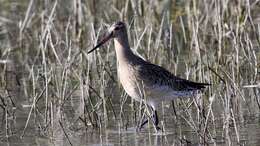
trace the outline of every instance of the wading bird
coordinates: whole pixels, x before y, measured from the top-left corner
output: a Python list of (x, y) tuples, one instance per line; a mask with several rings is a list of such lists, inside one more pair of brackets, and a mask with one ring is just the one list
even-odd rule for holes
[[(92, 52), (111, 39), (114, 39), (114, 43), (118, 65), (117, 70), (120, 81), (124, 89), (128, 95), (139, 102), (143, 102), (151, 107), (153, 112), (152, 117), (152, 121), (155, 126), (156, 130), (160, 129), (158, 126), (158, 118), (156, 109), (159, 103), (163, 101), (168, 101), (173, 100), (178, 97), (191, 97), (195, 96), (203, 89), (210, 84), (204, 83), (198, 83), (183, 79), (175, 76), (164, 68), (146, 61), (133, 53), (129, 45), (126, 26), (125, 23), (119, 21), (111, 26), (106, 34), (96, 46), (88, 52), (88, 54)], [(138, 126), (138, 131), (148, 122), (148, 117), (145, 121)]]

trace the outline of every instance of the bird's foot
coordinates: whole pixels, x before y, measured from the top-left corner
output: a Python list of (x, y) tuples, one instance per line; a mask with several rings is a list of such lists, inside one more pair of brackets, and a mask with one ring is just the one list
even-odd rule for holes
[[(144, 125), (148, 122), (144, 123), (140, 124), (142, 125), (136, 127), (136, 131), (139, 132), (143, 129)], [(154, 125), (154, 127), (156, 131), (157, 132), (158, 132), (162, 129), (158, 126)]]
[(148, 119), (147, 118), (141, 123), (143, 124), (138, 125), (136, 129), (136, 131), (141, 131), (141, 130), (144, 126), (145, 125), (148, 123)]
[[(154, 126), (156, 131), (158, 132), (158, 131), (162, 129), (158, 126), (159, 123), (157, 114), (155, 111), (155, 115), (154, 113), (152, 117), (152, 122)], [(136, 131), (141, 131), (144, 126), (148, 123), (148, 119), (146, 118), (142, 123), (142, 125), (141, 123), (138, 127), (137, 125)]]

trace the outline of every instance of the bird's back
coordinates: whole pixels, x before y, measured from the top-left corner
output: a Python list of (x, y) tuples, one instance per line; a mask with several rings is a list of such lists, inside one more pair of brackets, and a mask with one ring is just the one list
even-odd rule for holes
[(173, 74), (162, 67), (159, 66), (145, 61), (141, 62), (143, 63), (135, 64), (134, 66), (135, 74), (138, 80), (142, 81), (145, 84), (155, 86), (167, 86), (173, 90), (178, 91), (185, 91), (196, 90), (200, 90), (204, 88), (210, 84), (204, 83), (200, 83), (194, 82), (184, 79), (174, 76)]

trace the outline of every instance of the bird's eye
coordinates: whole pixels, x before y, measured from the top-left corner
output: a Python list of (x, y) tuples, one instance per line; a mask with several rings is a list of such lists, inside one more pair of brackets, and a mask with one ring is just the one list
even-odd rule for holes
[(114, 31), (115, 30), (119, 30), (121, 28), (119, 27), (115, 27)]

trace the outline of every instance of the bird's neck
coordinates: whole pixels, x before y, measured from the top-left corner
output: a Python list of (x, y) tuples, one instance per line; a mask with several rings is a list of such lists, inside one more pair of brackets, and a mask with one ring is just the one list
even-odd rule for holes
[(120, 36), (115, 38), (114, 41), (115, 48), (116, 52), (117, 59), (119, 63), (127, 63), (132, 60), (133, 60), (133, 56), (134, 58), (135, 56), (131, 49), (130, 48), (128, 40), (127, 35), (125, 36)]

